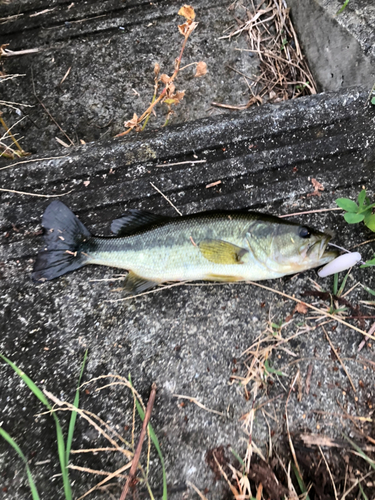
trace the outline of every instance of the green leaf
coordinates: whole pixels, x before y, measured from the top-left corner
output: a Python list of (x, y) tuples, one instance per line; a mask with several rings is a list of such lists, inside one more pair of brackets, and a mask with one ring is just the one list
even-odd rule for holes
[(336, 203), (339, 207), (348, 212), (350, 212), (357, 213), (359, 208), (357, 204), (353, 201), (349, 199), (345, 198), (338, 198), (340, 199), (336, 199)]
[(0, 434), (14, 449), (24, 462), (26, 468), (29, 484), (31, 491), (33, 500), (40, 500), (29, 466), (26, 458), (22, 451), (12, 437), (0, 426)]
[(344, 213), (344, 218), (348, 224), (354, 224), (363, 221), (365, 217), (365, 215), (363, 214), (353, 213), (349, 212), (345, 214)]
[(364, 500), (369, 500), (363, 489), (361, 484), (359, 483), (358, 482), (358, 486), (360, 490)]
[(310, 498), (308, 494), (308, 490), (307, 490), (305, 485), (303, 479), (299, 473), (298, 469), (294, 463), (292, 463), (292, 467), (302, 494), (305, 494), (304, 499), (306, 500), (310, 500)]
[(244, 462), (237, 452), (233, 449), (231, 448), (230, 450), (231, 452), (238, 461), (243, 467), (245, 467), (245, 463)]
[(335, 273), (334, 275), (333, 292), (334, 295), (337, 295), (338, 289), (338, 273)]
[(375, 97), (372, 97), (371, 100), (371, 104), (374, 105), (375, 105)]
[(340, 298), (345, 288), (346, 283), (349, 275), (350, 273), (350, 269), (347, 274), (346, 274), (338, 291), (336, 295)]
[[(69, 462), (69, 457), (73, 438), (76, 419), (77, 417), (77, 412), (73, 411), (71, 414), (66, 445), (65, 458), (66, 464), (70, 463)], [(86, 350), (82, 363), (80, 372), (78, 380), (76, 392), (73, 404), (77, 409), (79, 406), (79, 388), (81, 384), (81, 380), (83, 373), (87, 357), (88, 350)]]
[(369, 216), (366, 216), (364, 222), (367, 227), (372, 231), (375, 232), (375, 214), (373, 214)]
[(364, 204), (366, 196), (366, 190), (364, 189), (359, 193), (358, 198), (358, 203), (359, 207), (362, 207)]

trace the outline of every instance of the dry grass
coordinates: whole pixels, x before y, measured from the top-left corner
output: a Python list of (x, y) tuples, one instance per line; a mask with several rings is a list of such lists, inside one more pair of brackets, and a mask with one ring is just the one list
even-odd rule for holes
[[(289, 11), (285, 0), (261, 0), (256, 4), (251, 0), (251, 4), (244, 6), (246, 20), (239, 22), (239, 27), (221, 39), (229, 39), (241, 35), (245, 35), (251, 48), (238, 50), (251, 52), (257, 55), (259, 59), (259, 77), (243, 75), (248, 83), (251, 96), (247, 104), (238, 106), (232, 106), (216, 103), (211, 103), (217, 106), (235, 109), (245, 109), (255, 104), (259, 105), (265, 102), (279, 102), (307, 95), (316, 94), (316, 85), (305, 58), (302, 54), (298, 39), (289, 15)], [(237, 1), (230, 7), (235, 8)], [(238, 70), (231, 68), (238, 73), (242, 74)]]
[[(62, 411), (75, 412), (91, 426), (111, 446), (99, 446), (94, 448), (71, 450), (71, 454), (77, 456), (90, 453), (120, 453), (127, 462), (115, 471), (96, 470), (74, 464), (69, 465), (70, 469), (96, 476), (106, 476), (77, 500), (85, 498), (95, 491), (103, 488), (111, 479), (121, 479), (126, 481), (121, 498), (126, 498), (126, 494), (131, 485), (138, 483), (146, 488), (151, 498), (153, 498), (148, 479), (150, 461), (151, 437), (148, 424), (156, 391), (153, 386), (149, 402), (146, 409), (141, 397), (128, 380), (116, 374), (109, 374), (92, 379), (80, 386), (82, 388), (102, 380), (110, 380), (109, 383), (96, 388), (95, 392), (111, 387), (121, 387), (129, 389), (132, 393), (134, 398), (133, 416), (131, 430), (131, 441), (126, 440), (116, 429), (91, 412), (76, 407), (70, 403), (61, 401), (48, 391), (44, 391), (45, 395), (55, 404), (53, 411)], [(136, 403), (141, 406), (145, 415), (140, 438), (137, 447), (135, 442), (136, 416)], [(141, 466), (140, 461), (143, 439), (147, 434), (147, 442), (146, 465)], [(138, 469), (142, 476), (135, 481), (135, 474)], [(130, 469), (128, 476), (122, 474)], [(45, 412), (40, 415), (44, 415), (51, 412)]]
[[(283, 483), (287, 485), (289, 491), (284, 493), (284, 498), (297, 499), (300, 492), (300, 498), (310, 498), (309, 493), (316, 481), (312, 475), (308, 484), (304, 482), (305, 467), (299, 463), (299, 455), (289, 428), (291, 418), (288, 414), (288, 403), (293, 392), (299, 402), (303, 396), (303, 386), (299, 369), (290, 374), (288, 368), (289, 363), (276, 369), (270, 365), (270, 358), (277, 359), (280, 350), (292, 357), (296, 356), (289, 345), (291, 340), (319, 328), (323, 328), (327, 341), (351, 384), (354, 396), (357, 392), (349, 372), (338, 352), (323, 326), (332, 322), (334, 316), (338, 322), (348, 325), (342, 318), (342, 311), (332, 307), (328, 309), (312, 307), (326, 323), (310, 326), (305, 323), (302, 327), (294, 324), (293, 314), (297, 312), (304, 315), (304, 321), (308, 320), (306, 313), (312, 306), (293, 297), (286, 297), (296, 301), (297, 305), (292, 314), (284, 322), (276, 322), (270, 315), (266, 325), (250, 347), (243, 352), (245, 372), (244, 376), (231, 375), (232, 380), (240, 383), (244, 390), (245, 398), (251, 401), (251, 408), (242, 418), (244, 431), (247, 436), (247, 447), (243, 459), (236, 468), (228, 464), (232, 477), (228, 477), (228, 472), (224, 473), (223, 467), (219, 469), (228, 484), (235, 500), (259, 498), (273, 498), (270, 488), (273, 479), (274, 494), (282, 493), (281, 486), (277, 482), (274, 470), (284, 471)], [(321, 446), (327, 447), (332, 440), (327, 439), (312, 440), (309, 446), (305, 438), (304, 444), (312, 449), (317, 448), (320, 452), (320, 460), (315, 470), (319, 470), (321, 462), (324, 466), (327, 488), (332, 487), (332, 498), (352, 498), (352, 490), (361, 488), (360, 483), (365, 480), (366, 468), (360, 468), (361, 478), (353, 477), (351, 464), (347, 482), (338, 481), (338, 471), (330, 467), (328, 455), (323, 453)], [(273, 428), (279, 428), (282, 436), (286, 434), (290, 449), (291, 463), (284, 463), (273, 450), (271, 430), (267, 417), (274, 419)], [(259, 416), (260, 409), (269, 430), (267, 461), (254, 442), (253, 435), (254, 423)], [(342, 407), (342, 413), (337, 413), (337, 417), (351, 420), (358, 436), (370, 442), (375, 442), (359, 425), (372, 425), (372, 418), (364, 416), (351, 417)], [(274, 415), (267, 413), (265, 409), (273, 400), (281, 397), (285, 399), (284, 419), (280, 418), (279, 411)], [(353, 463), (354, 456), (364, 458), (364, 452), (373, 451), (370, 445), (361, 445), (360, 452), (349, 450), (349, 463)], [(274, 392), (280, 386), (281, 394), (269, 400), (267, 393), (271, 382)], [(280, 295), (287, 296), (282, 292), (270, 289), (258, 283), (252, 283)], [(312, 376), (308, 369), (304, 391), (307, 395), (308, 378)], [(374, 331), (371, 327), (365, 336), (373, 338)], [(347, 443), (343, 443), (342, 448), (348, 449)], [(284, 377), (284, 368), (289, 375)], [(367, 489), (370, 483), (363, 482)], [(277, 463), (272, 456), (277, 456)], [(255, 453), (257, 460), (253, 459)]]
[[(0, 138), (0, 157), (12, 159), (23, 157), (30, 154), (24, 151), (18, 142), (19, 140), (12, 131), (24, 118), (19, 119), (9, 129), (2, 116), (3, 114), (0, 110), (0, 125), (5, 131)], [(32, 107), (32, 106), (10, 101), (5, 101), (0, 99), (0, 107), (13, 109), (19, 116), (21, 114), (20, 107)], [(0, 85), (7, 81), (12, 80), (16, 78), (26, 76), (21, 74), (7, 75), (0, 71)]]

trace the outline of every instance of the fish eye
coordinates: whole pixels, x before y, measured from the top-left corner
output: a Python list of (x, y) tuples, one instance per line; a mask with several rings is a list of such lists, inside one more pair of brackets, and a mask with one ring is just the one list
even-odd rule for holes
[(302, 238), (307, 239), (305, 238), (310, 238), (311, 234), (310, 230), (306, 227), (302, 226), (298, 228), (298, 235)]

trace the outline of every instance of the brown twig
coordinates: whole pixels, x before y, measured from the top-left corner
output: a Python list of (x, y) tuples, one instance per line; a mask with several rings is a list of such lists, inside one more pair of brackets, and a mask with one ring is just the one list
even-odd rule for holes
[(160, 190), (151, 182), (150, 181), (151, 186), (172, 206), (181, 217), (182, 215), (182, 214), (169, 199), (166, 195), (163, 194), (161, 190)]
[(302, 478), (302, 476), (299, 465), (297, 459), (294, 446), (291, 437), (290, 433), (289, 428), (288, 414), (287, 409), (290, 396), (296, 382), (299, 376), (299, 372), (298, 370), (290, 387), (289, 391), (285, 405), (285, 416), (287, 432), (288, 439), (291, 451), (295, 465), (298, 471), (301, 478)]
[(149, 399), (147, 406), (143, 423), (137, 447), (133, 457), (132, 464), (127, 481), (126, 482), (121, 495), (120, 500), (125, 500), (131, 483), (135, 478), (136, 472), (138, 465), (142, 449), (143, 442), (146, 434), (147, 428), (150, 418), (156, 395), (156, 390), (157, 388), (155, 383), (153, 383)]
[(63, 193), (51, 195), (47, 195), (31, 193), (27, 192), (19, 191), (10, 189), (0, 188), (0, 191), (13, 193), (37, 197), (50, 198), (64, 196), (71, 193), (73, 190)]
[(327, 331), (325, 329), (323, 325), (322, 328), (329, 343), (336, 357), (340, 363), (344, 370), (346, 374), (355, 393), (357, 392), (352, 380), (348, 372), (337, 351), (333, 345), (329, 336), (328, 335)]
[(335, 500), (339, 499), (338, 498), (337, 491), (333, 477), (331, 472), (327, 461), (319, 444), (318, 447), (318, 448), (324, 461), (328, 472), (330, 477), (334, 492), (335, 496)]
[(66, 158), (69, 156), (67, 155), (63, 155), (65, 156), (50, 157), (44, 158), (28, 159), (30, 160), (21, 161), (5, 166), (6, 167), (1, 167), (0, 170), (2, 170), (14, 167), (19, 165), (22, 164), (33, 162), (48, 160), (52, 160)]
[(330, 313), (322, 310), (316, 307), (297, 298), (279, 291), (270, 287), (268, 287), (259, 283), (251, 281), (245, 282), (272, 292), (294, 301), (302, 304), (311, 309), (321, 313), (323, 312), (324, 316), (328, 317), (352, 329), (373, 340), (374, 340), (374, 336), (363, 330), (343, 320), (336, 315)]
[(51, 114), (44, 104), (39, 98), (36, 93), (35, 86), (35, 84), (33, 76), (33, 71), (31, 68), (32, 80), (33, 90), (34, 96), (38, 102), (43, 108), (47, 114), (63, 134), (65, 136), (72, 146), (74, 146), (74, 143), (67, 134), (57, 122)]

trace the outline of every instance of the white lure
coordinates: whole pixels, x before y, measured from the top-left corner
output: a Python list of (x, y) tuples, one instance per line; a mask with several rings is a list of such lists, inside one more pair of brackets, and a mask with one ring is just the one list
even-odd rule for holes
[(326, 265), (318, 271), (318, 275), (322, 278), (326, 277), (333, 274), (346, 270), (353, 266), (362, 260), (361, 256), (359, 252), (354, 252), (350, 253), (346, 253), (338, 257)]

